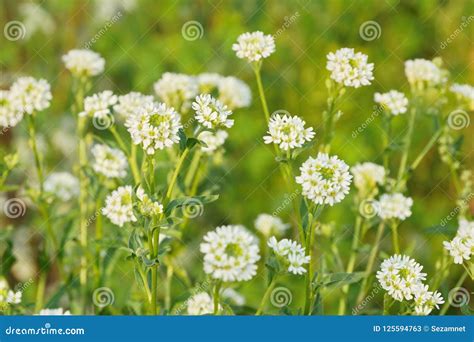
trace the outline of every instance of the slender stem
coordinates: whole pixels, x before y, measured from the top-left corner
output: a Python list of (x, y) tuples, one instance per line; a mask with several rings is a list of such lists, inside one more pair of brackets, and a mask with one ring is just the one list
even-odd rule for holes
[(312, 280), (312, 274), (313, 254), (313, 250), (314, 250), (313, 246), (314, 238), (313, 240), (314, 231), (313, 216), (310, 216), (310, 222), (308, 222), (308, 234), (306, 237), (306, 251), (309, 253), (310, 259), (309, 263), (307, 265), (307, 270), (305, 280), (306, 295), (305, 298), (305, 305), (304, 314), (309, 315), (311, 311), (312, 288), (311, 284)]
[(383, 315), (388, 315), (390, 314), (389, 310), (393, 303), (391, 296), (387, 293), (384, 294), (383, 309)]
[(185, 182), (184, 180), (185, 187), (188, 191), (191, 188), (193, 181), (196, 177), (196, 175), (198, 168), (200, 164), (202, 153), (200, 149), (197, 149), (194, 154), (190, 164), (189, 169), (185, 177)]
[(414, 103), (414, 107), (410, 110), (408, 126), (407, 135), (406, 133), (404, 148), (402, 154), (397, 180), (397, 184), (398, 186), (402, 185), (401, 182), (406, 171), (406, 167), (408, 159), (408, 156), (411, 145), (414, 127), (415, 120), (417, 111), (417, 105)]
[(265, 116), (267, 123), (268, 123), (270, 119), (270, 115), (264, 91), (260, 73), (261, 65), (259, 64), (255, 66), (254, 65), (254, 70), (256, 78), (259, 93), (262, 106)]
[(41, 272), (41, 273), (38, 280), (37, 287), (36, 296), (35, 311), (38, 312), (43, 308), (44, 298), (47, 276), (45, 272)]
[(129, 159), (129, 162), (135, 184), (137, 185), (141, 183), (141, 178), (137, 163), (137, 150), (136, 146), (132, 141), (131, 147), (131, 151)]
[(171, 308), (171, 288), (174, 270), (173, 266), (169, 262), (167, 269), (166, 287), (165, 300), (165, 308), (168, 312)]
[(137, 260), (135, 259), (137, 269), (144, 286), (145, 291), (147, 298), (150, 303), (152, 302), (152, 295), (150, 291), (148, 281), (146, 276), (141, 266)]
[(97, 196), (95, 208), (97, 217), (96, 216), (95, 227), (96, 251), (97, 272), (96, 275), (96, 286), (99, 287), (101, 286), (101, 279), (102, 271), (101, 273), (102, 257), (101, 253), (102, 247), (101, 245), (103, 237), (103, 218), (101, 213), (102, 201), (103, 200), (100, 192)]
[[(153, 218), (153, 222), (151, 228), (152, 230), (149, 235), (149, 245), (151, 257), (154, 261), (157, 258), (159, 249), (159, 236), (160, 232), (159, 228), (154, 228), (157, 222), (155, 217)], [(151, 309), (152, 315), (157, 315), (157, 295), (158, 273), (158, 265), (156, 264), (151, 267), (151, 282), (152, 280), (151, 289)]]
[[(453, 288), (459, 288), (464, 282), (467, 277), (468, 273), (467, 271), (468, 270), (464, 271), (459, 279)], [(441, 309), (439, 314), (440, 316), (445, 315), (451, 304), (450, 300), (448, 298)]]
[(214, 287), (213, 300), (214, 308), (213, 313), (214, 315), (218, 315), (219, 313), (220, 290), (222, 283), (219, 281), (217, 281)]
[(277, 276), (275, 275), (270, 283), (267, 288), (261, 301), (258, 309), (256, 313), (256, 316), (258, 316), (262, 314), (270, 295), (274, 288), (276, 284)]
[(399, 242), (398, 227), (397, 223), (394, 221), (392, 221), (390, 225), (391, 226), (392, 234), (392, 242), (395, 255), (396, 254), (400, 254)]
[(390, 161), (389, 157), (391, 137), (391, 115), (388, 113), (384, 113), (383, 118), (382, 117), (384, 131), (385, 131), (383, 136), (384, 138), (384, 143), (383, 141), (384, 146), (383, 153), (383, 160), (384, 168), (389, 171), (390, 165)]
[(439, 138), (441, 136), (442, 130), (443, 129), (439, 129), (431, 138), (420, 153), (416, 158), (412, 164), (411, 163), (410, 170), (412, 171), (417, 168), (419, 164), (429, 151)]
[(176, 165), (176, 167), (172, 175), (172, 177), (169, 184), (168, 189), (166, 193), (164, 203), (166, 204), (169, 200), (171, 197), (177, 178), (181, 169), (183, 165), (183, 163), (189, 153), (189, 149), (187, 147), (182, 153)]
[(41, 196), (43, 194), (43, 190), (44, 176), (42, 164), (42, 157), (37, 147), (36, 138), (36, 132), (34, 118), (34, 113), (27, 116), (28, 127), (30, 139), (29, 140), (30, 146), (33, 152), (36, 168), (38, 179), (40, 191)]

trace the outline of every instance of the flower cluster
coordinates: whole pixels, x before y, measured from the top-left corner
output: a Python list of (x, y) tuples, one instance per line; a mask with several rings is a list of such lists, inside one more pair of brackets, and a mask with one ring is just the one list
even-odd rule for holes
[(9, 91), (0, 90), (0, 126), (7, 127), (14, 127), (23, 119), (24, 113), (21, 109), (15, 106), (13, 97), (11, 92)]
[(137, 112), (138, 108), (154, 103), (153, 96), (147, 95), (137, 92), (131, 92), (127, 94), (119, 96), (117, 104), (115, 104), (113, 108), (114, 110), (122, 120), (126, 120), (130, 116)]
[(395, 90), (391, 90), (386, 93), (374, 93), (374, 101), (382, 106), (386, 110), (393, 115), (397, 115), (401, 114), (406, 113), (408, 105), (408, 100), (405, 95), (401, 92)]
[(138, 208), (141, 214), (148, 217), (155, 217), (163, 213), (163, 205), (157, 201), (153, 201), (145, 192), (144, 190), (141, 186), (137, 188), (136, 194), (139, 201), (138, 206)]
[(185, 112), (189, 109), (191, 101), (198, 93), (198, 85), (194, 78), (194, 77), (183, 74), (166, 72), (162, 76), (154, 85), (155, 92), (161, 100), (169, 106), (172, 107), (181, 112)]
[(223, 130), (219, 130), (215, 132), (205, 131), (202, 132), (198, 135), (198, 139), (205, 143), (206, 146), (201, 146), (201, 151), (207, 154), (211, 154), (213, 153), (222, 146), (223, 146), (228, 136), (227, 132)]
[(289, 224), (286, 224), (278, 217), (264, 213), (261, 213), (256, 219), (254, 223), (256, 229), (265, 236), (267, 237), (273, 234), (278, 236), (284, 234), (285, 232), (290, 226)]
[(225, 127), (229, 128), (233, 126), (234, 122), (233, 120), (228, 118), (232, 113), (232, 111), (228, 109), (226, 105), (222, 104), (219, 100), (217, 100), (209, 94), (201, 94), (194, 99), (196, 100), (192, 103), (192, 107), (196, 114), (196, 120), (203, 126), (210, 129), (216, 129), (221, 127)]
[(287, 239), (283, 239), (279, 241), (273, 236), (268, 240), (268, 245), (283, 264), (288, 268), (288, 272), (292, 273), (296, 275), (300, 275), (306, 273), (306, 268), (302, 265), (310, 263), (310, 256), (305, 256), (305, 249), (299, 244), (295, 241)]
[(109, 218), (112, 223), (121, 227), (128, 222), (136, 222), (137, 220), (133, 212), (132, 193), (132, 186), (121, 186), (108, 195), (105, 201), (105, 205), (102, 209), (102, 214)]
[(204, 271), (214, 279), (218, 279), (226, 282), (233, 281), (246, 281), (251, 279), (256, 273), (257, 267), (256, 262), (260, 259), (258, 243), (255, 237), (251, 234), (242, 225), (230, 225), (226, 226), (221, 226), (205, 235), (204, 242), (200, 244), (200, 249), (204, 256)]
[(344, 86), (357, 88), (361, 86), (370, 85), (372, 80), (374, 79), (373, 75), (374, 63), (368, 63), (368, 56), (360, 52), (356, 52), (351, 48), (343, 48), (328, 54), (327, 57), (327, 70), (331, 71), (331, 79)]
[(450, 88), (450, 91), (456, 95), (460, 100), (466, 103), (469, 109), (470, 110), (474, 110), (474, 87), (470, 85), (466, 84), (458, 84), (454, 83)]
[(251, 91), (247, 84), (239, 79), (231, 76), (227, 77), (221, 77), (218, 82), (217, 86), (219, 95), (217, 99), (229, 108), (229, 109), (234, 110), (234, 109), (248, 107), (251, 103), (252, 98)]
[(275, 43), (274, 38), (270, 35), (266, 35), (260, 31), (254, 32), (241, 34), (237, 39), (237, 43), (233, 44), (232, 49), (235, 51), (238, 58), (245, 59), (249, 62), (257, 62), (264, 58), (269, 57), (275, 50)]
[(14, 291), (10, 289), (8, 284), (5, 279), (0, 279), (0, 307), (11, 304), (18, 304), (21, 302), (22, 298), (22, 292), (20, 291)]
[(412, 213), (411, 208), (413, 204), (413, 200), (409, 197), (405, 197), (400, 193), (396, 193), (392, 194), (383, 194), (378, 201), (378, 216), (384, 220), (393, 219), (405, 220), (406, 218), (410, 217)]
[(459, 227), (456, 235), (453, 240), (443, 242), (444, 247), (454, 259), (454, 263), (461, 264), (465, 261), (470, 260), (470, 256), (474, 254), (474, 221), (468, 221), (462, 218), (459, 222)]
[(430, 313), (434, 307), (439, 308), (439, 304), (445, 303), (443, 299), (437, 291), (434, 292), (428, 291), (428, 286), (423, 284), (423, 281), (426, 280), (426, 273), (421, 272), (424, 267), (406, 255), (394, 255), (382, 262), (380, 271), (378, 271), (376, 276), (383, 289), (386, 290), (391, 297), (398, 301), (408, 300), (407, 301), (413, 300), (415, 314), (421, 314), (426, 315)]
[(59, 199), (63, 201), (67, 201), (72, 199), (78, 196), (80, 191), (79, 181), (76, 177), (71, 174), (67, 172), (54, 172), (49, 175), (44, 182), (43, 189), (44, 187), (44, 191), (55, 196)]
[(79, 77), (88, 77), (95, 76), (103, 72), (105, 65), (105, 60), (97, 53), (86, 49), (80, 50), (76, 49), (70, 51), (62, 57), (62, 59), (66, 67), (74, 76)]
[(297, 148), (302, 147), (304, 143), (310, 141), (314, 138), (315, 134), (312, 127), (305, 128), (305, 121), (298, 116), (294, 116), (275, 114), (270, 119), (269, 124), (268, 135), (263, 137), (266, 144), (275, 143), (281, 150), (286, 151)]
[(180, 115), (176, 112), (174, 108), (170, 107), (163, 103), (157, 104), (148, 104), (138, 109), (136, 113), (128, 117), (125, 124), (131, 136), (132, 140), (135, 145), (141, 145), (147, 154), (153, 155), (156, 150), (161, 150), (179, 142), (178, 130), (182, 127), (180, 120)]
[(316, 159), (311, 157), (300, 166), (301, 175), (296, 177), (296, 182), (302, 185), (302, 195), (317, 204), (327, 204), (331, 206), (341, 201), (349, 191), (349, 188), (352, 178), (350, 174), (348, 165), (346, 164), (336, 156), (330, 156), (324, 153), (319, 153)]
[(370, 162), (364, 162), (356, 165), (351, 168), (351, 172), (354, 177), (354, 184), (356, 188), (360, 191), (364, 193), (369, 193), (378, 185), (382, 185), (385, 180), (386, 172), (384, 167)]
[(187, 309), (188, 315), (203, 315), (212, 314), (214, 309), (212, 299), (207, 292), (201, 292), (194, 295), (187, 300)]
[(108, 178), (124, 178), (127, 173), (127, 160), (125, 154), (121, 150), (113, 148), (103, 144), (97, 144), (92, 147), (91, 152), (93, 156), (94, 160), (93, 168), (95, 172), (99, 173)]
[(105, 119), (112, 114), (111, 107), (117, 103), (117, 96), (112, 93), (114, 92), (107, 90), (102, 92), (89, 96), (84, 99), (84, 111), (80, 112), (79, 115), (84, 117), (86, 116), (95, 118), (100, 120)]
[(37, 79), (28, 76), (18, 78), (12, 85), (10, 89), (10, 94), (15, 108), (29, 114), (33, 114), (34, 112), (43, 110), (49, 107), (52, 96), (49, 83), (43, 79)]
[(412, 60), (407, 60), (405, 63), (405, 74), (411, 86), (415, 87), (416, 89), (421, 90), (426, 87), (435, 86), (444, 83), (447, 79), (446, 72), (442, 69), (436, 64), (432, 61), (427, 60), (423, 59), (416, 59)]

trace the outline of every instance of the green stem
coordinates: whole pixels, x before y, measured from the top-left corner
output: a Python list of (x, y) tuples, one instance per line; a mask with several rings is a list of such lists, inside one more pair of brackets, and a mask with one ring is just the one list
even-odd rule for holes
[(309, 253), (310, 259), (309, 263), (307, 265), (307, 270), (305, 280), (305, 286), (306, 290), (304, 315), (310, 315), (311, 311), (312, 301), (312, 288), (311, 284), (312, 280), (312, 273), (313, 255), (314, 231), (313, 216), (310, 216), (310, 219), (308, 223), (308, 234), (306, 237), (306, 251)]
[[(464, 282), (468, 274), (467, 270), (466, 272), (465, 270), (453, 288), (460, 288), (461, 286)], [(447, 299), (440, 311), (439, 316), (445, 315), (451, 304), (450, 300), (448, 299)]]
[(405, 173), (408, 159), (408, 156), (411, 145), (415, 121), (417, 110), (416, 103), (413, 108), (410, 110), (408, 126), (407, 135), (406, 133), (404, 148), (402, 154), (397, 180), (397, 186), (401, 186), (401, 183)]
[(254, 70), (256, 78), (259, 93), (262, 106), (265, 116), (267, 123), (268, 123), (270, 119), (270, 115), (266, 99), (264, 92), (260, 71), (261, 67), (261, 64), (259, 64), (254, 66)]
[(384, 295), (383, 308), (383, 315), (388, 315), (390, 314), (389, 310), (393, 303), (391, 296), (389, 294), (385, 293)]
[(267, 288), (261, 301), (258, 309), (256, 313), (256, 316), (258, 316), (262, 314), (268, 300), (268, 299), (276, 284), (277, 276), (275, 275), (270, 283)]
[(393, 221), (392, 223), (391, 221), (392, 238), (392, 242), (395, 255), (396, 254), (400, 254), (399, 241), (398, 228), (397, 223)]
[(169, 312), (171, 308), (171, 288), (174, 270), (173, 267), (170, 262), (168, 265), (167, 270), (166, 286), (165, 303), (165, 309)]
[(200, 164), (202, 153), (200, 149), (199, 149), (197, 150), (196, 150), (190, 164), (189, 169), (185, 177), (184, 186), (185, 184), (185, 189), (188, 190), (191, 188), (193, 181), (196, 177), (196, 175), (198, 168)]
[(132, 143), (131, 146), (131, 151), (129, 159), (129, 162), (135, 184), (137, 185), (141, 183), (141, 178), (137, 163), (137, 150), (136, 145)]
[(145, 292), (148, 300), (151, 304), (152, 301), (152, 295), (150, 291), (148, 281), (146, 276), (141, 266), (137, 260), (135, 258), (136, 266), (136, 267), (139, 273), (141, 279), (143, 283)]
[(384, 138), (383, 145), (384, 143), (383, 156), (383, 160), (384, 168), (389, 171), (390, 165), (390, 161), (389, 157), (390, 153), (391, 131), (391, 115), (388, 113), (384, 113), (383, 118), (382, 117), (384, 131), (385, 131), (383, 136)]
[(220, 290), (222, 283), (219, 281), (217, 281), (214, 287), (213, 299), (214, 307), (213, 313), (214, 315), (218, 315), (219, 313), (219, 308), (220, 294)]
[(443, 129), (439, 129), (432, 137), (429, 142), (428, 142), (420, 153), (411, 165), (409, 169), (411, 171), (415, 170), (419, 164), (429, 151), (439, 138), (441, 136), (442, 130)]
[(46, 285), (47, 275), (45, 272), (41, 271), (41, 273), (39, 277), (37, 285), (36, 296), (35, 311), (38, 312), (43, 308), (44, 298)]
[(187, 147), (182, 153), (178, 161), (175, 169), (173, 173), (165, 196), (164, 203), (164, 204), (168, 204), (167, 203), (171, 197), (174, 187), (175, 184), (180, 171), (183, 165), (183, 163), (189, 153), (189, 149)]
[(101, 268), (102, 262), (101, 249), (102, 251), (101, 245), (103, 237), (103, 218), (101, 213), (102, 201), (103, 200), (100, 192), (97, 196), (95, 207), (97, 216), (96, 219), (95, 229), (96, 249), (96, 260), (97, 264), (96, 269), (97, 269), (96, 276), (96, 286), (99, 287), (101, 286), (101, 274), (102, 276)]

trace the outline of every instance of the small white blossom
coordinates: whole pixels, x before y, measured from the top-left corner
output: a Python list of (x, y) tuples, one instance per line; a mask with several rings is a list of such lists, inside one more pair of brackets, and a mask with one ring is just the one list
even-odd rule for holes
[(223, 146), (228, 136), (227, 132), (223, 130), (219, 130), (215, 132), (205, 131), (204, 131), (199, 134), (198, 139), (204, 142), (207, 145), (201, 147), (201, 151), (202, 151), (207, 154), (211, 154), (213, 153), (218, 149)]
[(71, 174), (67, 172), (54, 172), (49, 175), (44, 182), (43, 189), (44, 187), (44, 191), (53, 195), (63, 201), (67, 201), (78, 196), (80, 191), (80, 187), (79, 182), (77, 178)]
[(183, 74), (166, 72), (162, 76), (154, 85), (155, 92), (161, 100), (163, 102), (181, 112), (185, 112), (189, 109), (191, 101), (198, 93), (198, 85), (194, 77)]
[(404, 220), (412, 215), (411, 208), (413, 204), (413, 200), (409, 197), (405, 197), (400, 193), (396, 193), (392, 194), (383, 194), (378, 201), (378, 213), (379, 217), (385, 220), (390, 219), (395, 219)]
[(413, 60), (407, 60), (405, 63), (405, 74), (411, 86), (412, 86), (419, 90), (423, 89), (427, 86), (435, 86), (443, 83), (447, 81), (446, 73), (433, 62), (425, 59), (415, 59)]
[(235, 51), (238, 58), (245, 59), (249, 62), (257, 62), (261, 60), (270, 56), (275, 50), (275, 43), (274, 38), (270, 35), (266, 35), (260, 31), (254, 32), (241, 34), (237, 39), (237, 43), (233, 44), (232, 49)]
[(296, 275), (300, 275), (306, 273), (306, 268), (305, 270), (304, 264), (308, 264), (310, 261), (310, 256), (305, 256), (305, 249), (299, 244), (295, 241), (287, 239), (283, 239), (279, 241), (273, 236), (268, 240), (268, 245), (284, 264), (285, 267), (288, 267), (288, 272), (292, 273)]
[(16, 107), (10, 91), (0, 90), (0, 126), (7, 127), (13, 127), (17, 125), (23, 118), (23, 111), (19, 108)]
[(11, 100), (14, 106), (25, 113), (32, 114), (36, 111), (40, 111), (49, 107), (52, 96), (49, 83), (43, 79), (36, 79), (32, 77), (19, 77), (12, 85), (10, 89)]
[(94, 158), (93, 169), (98, 173), (103, 175), (108, 178), (122, 178), (126, 176), (127, 172), (126, 170), (128, 165), (126, 156), (121, 150), (113, 148), (103, 144), (97, 144), (92, 147), (91, 152)]
[(84, 76), (88, 77), (95, 76), (103, 72), (105, 64), (105, 60), (97, 53), (93, 51), (84, 49), (73, 49), (75, 50), (70, 50), (67, 54), (63, 55), (62, 59), (67, 69), (74, 75), (78, 77)]
[(187, 309), (188, 315), (205, 315), (213, 313), (214, 309), (213, 301), (209, 294), (205, 292), (201, 292), (196, 294), (187, 300)]
[(256, 229), (262, 233), (263, 235), (267, 237), (273, 234), (278, 236), (284, 234), (285, 232), (290, 226), (289, 224), (286, 224), (278, 217), (264, 213), (261, 213), (256, 219), (254, 223)]
[(372, 80), (374, 79), (373, 75), (374, 63), (368, 63), (368, 56), (360, 52), (356, 52), (351, 48), (342, 48), (334, 52), (332, 52), (327, 55), (327, 70), (331, 71), (330, 77), (339, 84), (343, 84), (344, 86), (357, 88), (361, 86), (365, 86), (370, 85)]
[(374, 101), (379, 104), (385, 109), (393, 115), (397, 115), (401, 114), (406, 113), (408, 105), (408, 100), (404, 94), (395, 90), (391, 90), (386, 93), (375, 93), (374, 97)]
[(205, 235), (204, 241), (200, 246), (200, 250), (204, 255), (204, 271), (214, 279), (219, 279), (225, 282), (240, 281), (245, 281), (249, 280), (256, 275), (257, 266), (256, 263), (260, 259), (258, 243), (255, 237), (251, 234), (242, 225), (231, 225), (227, 226), (221, 226)]
[(233, 126), (234, 122), (233, 120), (228, 118), (232, 113), (232, 111), (228, 109), (226, 105), (223, 104), (219, 101), (214, 98), (209, 94), (201, 94), (194, 99), (196, 100), (192, 103), (192, 107), (196, 114), (196, 120), (202, 125), (207, 128), (212, 129), (216, 129), (220, 127), (225, 127), (229, 128)]
[(138, 200), (139, 198), (138, 208), (141, 214), (148, 217), (152, 217), (157, 216), (163, 213), (163, 205), (157, 201), (153, 201), (148, 194), (146, 194), (144, 190), (140, 185), (137, 189), (136, 193)]
[(461, 264), (465, 261), (469, 260), (474, 253), (474, 221), (468, 221), (462, 218), (459, 222), (459, 227), (456, 235), (453, 240), (443, 242), (444, 247), (454, 259), (454, 263)]
[(327, 204), (331, 206), (341, 201), (348, 194), (352, 177), (349, 172), (349, 166), (336, 156), (330, 156), (324, 153), (319, 153), (316, 159), (311, 157), (300, 167), (301, 175), (296, 177), (296, 182), (302, 186), (302, 195), (317, 204)]
[(132, 192), (132, 186), (121, 186), (108, 195), (105, 201), (105, 205), (102, 210), (102, 214), (109, 218), (112, 223), (121, 227), (128, 222), (136, 222), (137, 220), (133, 213)]
[(252, 98), (251, 91), (248, 85), (244, 82), (234, 77), (230, 76), (231, 77), (223, 77), (219, 80), (218, 85), (218, 90), (219, 94), (218, 99), (220, 101), (225, 105), (226, 105), (232, 110), (239, 108), (242, 108), (250, 106)]
[(84, 99), (84, 111), (80, 112), (78, 116), (86, 116), (93, 117), (97, 119), (103, 119), (108, 117), (111, 113), (111, 107), (117, 103), (117, 96), (112, 93), (114, 92), (107, 90), (102, 92), (89, 96)]
[(38, 314), (38, 315), (45, 316), (56, 316), (67, 315), (71, 315), (70, 311), (69, 310), (65, 310), (62, 308), (55, 308), (51, 309), (42, 309)]
[(468, 106), (469, 110), (474, 110), (474, 87), (470, 85), (466, 84), (458, 84), (454, 83), (450, 88), (450, 91), (456, 95), (459, 99), (465, 102)]
[(154, 103), (153, 96), (147, 95), (137, 92), (130, 92), (129, 94), (118, 96), (118, 102), (113, 107), (114, 110), (122, 120), (126, 120), (130, 116), (137, 112), (138, 109), (145, 106)]
[(267, 144), (274, 143), (279, 146), (279, 148), (285, 151), (301, 147), (307, 142), (313, 139), (315, 134), (312, 127), (305, 128), (305, 121), (297, 116), (292, 116), (276, 114), (270, 118), (268, 133), (269, 135), (264, 136), (264, 142)]
[(378, 185), (382, 185), (385, 180), (385, 167), (369, 162), (364, 163), (355, 165), (351, 168), (351, 172), (354, 177), (354, 184), (356, 188), (360, 191), (365, 192), (369, 191)]
[(17, 304), (21, 303), (22, 297), (22, 292), (20, 291), (14, 292), (16, 291), (9, 290), (7, 294), (6, 301), (7, 303), (12, 304)]

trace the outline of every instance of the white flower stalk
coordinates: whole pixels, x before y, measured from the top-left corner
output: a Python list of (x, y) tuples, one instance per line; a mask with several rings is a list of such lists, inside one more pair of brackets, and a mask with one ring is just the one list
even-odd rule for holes
[(226, 105), (217, 100), (209, 94), (201, 94), (194, 99), (196, 100), (192, 103), (192, 107), (196, 114), (195, 116), (197, 121), (203, 126), (209, 129), (217, 129), (223, 127), (229, 128), (233, 126), (234, 122), (233, 120), (228, 118), (232, 113), (232, 111), (228, 109)]
[(75, 198), (79, 195), (80, 189), (79, 182), (77, 178), (71, 174), (67, 172), (56, 172), (51, 174), (45, 179), (43, 187), (45, 192), (53, 195), (59, 199), (63, 201), (68, 201)]
[(439, 67), (433, 62), (428, 60), (422, 59), (416, 59), (412, 60), (407, 60), (405, 63), (405, 74), (411, 86), (416, 89), (421, 90), (425, 88), (439, 85), (446, 82), (447, 80), (446, 72)]
[(231, 77), (223, 77), (219, 80), (218, 87), (219, 96), (218, 99), (220, 101), (230, 109), (232, 110), (240, 108), (244, 108), (250, 106), (252, 98), (251, 91), (248, 85), (244, 82), (234, 77), (230, 76)]
[(39, 311), (38, 315), (45, 316), (56, 316), (67, 315), (71, 315), (70, 311), (69, 310), (65, 310), (62, 308), (54, 308), (50, 309), (43, 309)]
[(241, 34), (237, 39), (237, 43), (233, 44), (232, 49), (235, 51), (238, 58), (245, 59), (250, 63), (259, 61), (270, 56), (275, 50), (275, 42), (273, 36), (267, 35), (260, 31), (254, 32)]
[(105, 61), (99, 54), (90, 50), (82, 49), (75, 49), (70, 51), (61, 57), (66, 67), (74, 76), (79, 77), (90, 77), (98, 75), (104, 71)]
[(327, 204), (331, 206), (343, 200), (348, 192), (352, 178), (349, 172), (349, 167), (341, 160), (336, 156), (330, 156), (324, 153), (319, 153), (316, 159), (311, 157), (300, 167), (301, 175), (296, 177), (296, 182), (302, 186), (302, 195), (317, 204)]
[(458, 84), (455, 83), (450, 87), (450, 91), (455, 94), (458, 99), (466, 103), (470, 111), (474, 110), (474, 87), (470, 85), (466, 84)]
[(391, 114), (395, 116), (397, 115), (406, 113), (408, 105), (408, 100), (404, 94), (395, 90), (390, 90), (389, 92), (383, 93), (374, 93), (374, 101), (382, 106), (386, 110)]
[(181, 112), (186, 112), (189, 108), (192, 100), (198, 93), (198, 85), (194, 77), (183, 74), (166, 72), (154, 85), (155, 92), (161, 100), (163, 102)]
[(201, 93), (209, 93), (209, 94), (215, 90), (223, 77), (220, 74), (216, 73), (203, 73), (196, 76), (196, 80), (198, 85), (198, 92)]
[(377, 185), (381, 185), (384, 183), (386, 174), (384, 167), (370, 162), (365, 162), (354, 166), (350, 169), (352, 174), (354, 177), (354, 185), (360, 192), (365, 193), (370, 193)]
[(29, 114), (32, 114), (36, 111), (41, 111), (49, 107), (52, 96), (49, 83), (43, 79), (36, 79), (32, 77), (19, 77), (12, 85), (10, 89), (11, 100), (13, 104), (17, 109)]
[(334, 52), (332, 52), (327, 55), (327, 63), (326, 67), (331, 73), (330, 78), (336, 82), (347, 87), (351, 87), (358, 88), (358, 87), (370, 85), (372, 80), (374, 79), (373, 75), (374, 63), (368, 63), (368, 56), (360, 52), (356, 52), (351, 48), (342, 48)]
[(286, 151), (301, 147), (307, 142), (311, 141), (314, 138), (315, 134), (312, 127), (305, 128), (305, 121), (297, 116), (292, 116), (276, 114), (270, 118), (269, 124), (268, 135), (264, 136), (264, 141), (266, 144), (275, 143), (281, 150)]
[(296, 275), (300, 275), (306, 273), (304, 265), (310, 263), (310, 256), (305, 256), (305, 249), (299, 244), (295, 241), (287, 239), (283, 239), (279, 241), (273, 236), (268, 240), (268, 245), (279, 258), (287, 268), (288, 272), (292, 273)]
[(141, 93), (137, 92), (131, 92), (125, 95), (118, 96), (118, 102), (113, 107), (114, 111), (118, 114), (118, 117), (122, 120), (126, 120), (130, 116), (136, 113), (140, 107), (144, 107), (148, 105), (153, 104), (154, 100), (153, 101), (153, 96), (149, 95), (145, 95)]
[(131, 136), (133, 143), (142, 147), (147, 154), (152, 155), (158, 150), (162, 150), (171, 146), (179, 142), (178, 130), (182, 127), (180, 120), (180, 115), (176, 112), (174, 108), (170, 107), (163, 103), (157, 104), (148, 104), (138, 109), (137, 113), (128, 117), (125, 124)]
[(6, 280), (2, 279), (0, 279), (0, 304), (4, 307), (7, 305), (11, 305), (20, 304), (22, 299), (22, 292), (20, 291), (15, 291), (11, 290)]
[(93, 167), (94, 171), (108, 178), (124, 178), (127, 174), (127, 165), (128, 167), (127, 159), (125, 155), (121, 150), (113, 148), (103, 144), (97, 144), (92, 147), (91, 152), (93, 156), (94, 160)]
[(135, 217), (133, 212), (132, 193), (132, 186), (121, 186), (108, 195), (105, 201), (105, 205), (102, 209), (102, 214), (109, 218), (112, 223), (122, 228), (124, 224), (128, 222), (136, 222), (137, 218)]
[(212, 314), (214, 309), (213, 305), (213, 301), (209, 294), (205, 292), (201, 292), (196, 294), (187, 300), (187, 311), (188, 315), (205, 315)]
[(285, 223), (278, 217), (264, 213), (261, 213), (256, 219), (254, 223), (256, 229), (266, 237), (268, 237), (271, 235), (281, 236), (289, 229), (290, 225)]
[(140, 185), (137, 189), (136, 194), (139, 201), (138, 205), (138, 209), (142, 215), (149, 217), (157, 217), (163, 213), (163, 205), (160, 203), (151, 199)]
[(404, 220), (412, 215), (411, 208), (413, 204), (413, 200), (409, 197), (405, 197), (400, 193), (396, 193), (392, 194), (383, 194), (378, 201), (378, 216), (384, 220), (393, 219)]
[(198, 139), (204, 142), (207, 145), (201, 147), (201, 151), (207, 154), (212, 154), (216, 151), (223, 146), (228, 136), (227, 132), (223, 130), (219, 130), (215, 132), (205, 131), (201, 132), (198, 136)]
[(220, 280), (225, 282), (242, 281), (246, 281), (252, 279), (256, 274), (257, 267), (256, 263), (260, 259), (258, 243), (255, 237), (251, 234), (242, 225), (231, 225), (227, 226), (221, 226), (205, 235), (204, 241), (200, 246), (200, 250), (204, 255), (204, 270), (211, 278)]
[(23, 118), (23, 111), (15, 106), (13, 98), (10, 91), (0, 90), (0, 126), (7, 127), (13, 127), (17, 125)]
[(474, 253), (474, 221), (468, 221), (462, 218), (459, 222), (459, 227), (456, 235), (453, 240), (443, 242), (444, 247), (454, 259), (454, 263), (461, 264), (469, 260)]
[(80, 112), (78, 116), (86, 117), (86, 116), (95, 118), (100, 120), (107, 119), (109, 115), (112, 115), (111, 109), (113, 105), (117, 103), (117, 96), (112, 93), (114, 92), (107, 90), (102, 92), (89, 96), (84, 99), (84, 111)]

